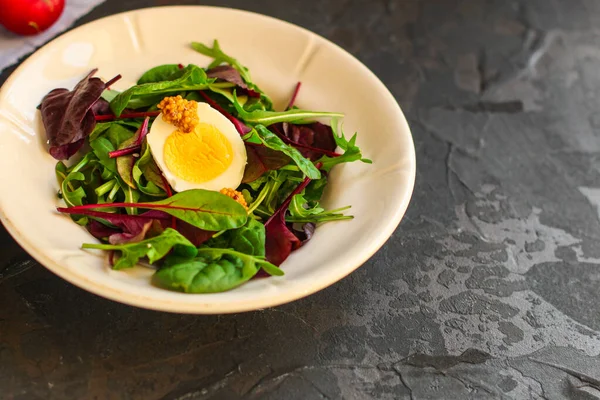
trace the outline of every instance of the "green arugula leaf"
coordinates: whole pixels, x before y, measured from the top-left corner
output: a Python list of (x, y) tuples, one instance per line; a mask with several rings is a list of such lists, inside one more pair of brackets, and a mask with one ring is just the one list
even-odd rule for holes
[(327, 185), (328, 179), (326, 175), (322, 174), (322, 178), (317, 180), (312, 180), (306, 188), (304, 192), (304, 196), (307, 201), (318, 201), (320, 200)]
[(279, 112), (262, 110), (246, 111), (237, 99), (235, 91), (233, 92), (233, 104), (240, 119), (249, 124), (261, 124), (265, 126), (268, 126), (275, 123), (283, 122), (300, 123), (305, 122), (319, 118), (339, 118), (344, 116), (340, 113), (311, 111), (299, 109), (291, 109), (287, 111)]
[(165, 261), (165, 265), (155, 273), (154, 277), (158, 284), (168, 289), (182, 291), (188, 293), (214, 293), (226, 291), (234, 288), (251, 279), (261, 269), (272, 275), (283, 276), (283, 271), (263, 259), (228, 249), (208, 248), (200, 248), (196, 258), (186, 259), (179, 257), (168, 257)]
[[(140, 197), (140, 192), (132, 187), (121, 179), (117, 179), (120, 187), (124, 195), (124, 203), (134, 204), (138, 202)], [(138, 211), (136, 207), (125, 207), (127, 214), (132, 215), (137, 215)]]
[(336, 143), (344, 152), (343, 155), (336, 157), (322, 156), (317, 162), (322, 163), (321, 170), (330, 171), (336, 164), (351, 162), (360, 160), (365, 163), (371, 164), (372, 161), (363, 157), (360, 148), (356, 144), (357, 134), (355, 133), (349, 141), (347, 141), (342, 130), (338, 135), (338, 121), (334, 119), (331, 125)]
[(181, 70), (181, 75), (176, 79), (158, 82), (140, 84), (130, 88), (116, 96), (110, 103), (111, 110), (118, 117), (126, 107), (127, 108), (130, 102), (135, 99), (144, 99), (144, 97), (150, 97), (153, 102), (147, 105), (156, 104), (158, 98), (166, 95), (184, 91), (199, 90), (207, 89), (214, 80), (207, 78), (205, 71), (196, 65), (191, 64)]
[(81, 172), (76, 171), (68, 174), (63, 180), (61, 187), (61, 191), (62, 197), (65, 202), (68, 206), (78, 206), (83, 204), (83, 200), (86, 196), (86, 193), (84, 189), (81, 184), (77, 184), (77, 182), (82, 183), (85, 179), (85, 175)]
[(70, 168), (67, 168), (64, 163), (60, 162), (57, 163), (55, 169), (55, 173), (60, 184), (62, 198), (69, 207), (76, 206), (80, 206), (83, 204), (83, 200), (87, 195), (83, 187), (86, 177), (82, 170), (92, 161), (97, 159), (93, 153), (88, 153), (76, 164)]
[(261, 125), (256, 125), (255, 130), (257, 134), (256, 138), (260, 139), (261, 143), (268, 148), (282, 152), (291, 158), (305, 175), (312, 179), (320, 179), (321, 175), (318, 168), (309, 160), (302, 156), (302, 154), (295, 148), (283, 142), (280, 138), (265, 127)]
[(342, 211), (349, 209), (350, 206), (328, 211), (319, 206), (319, 202), (313, 202), (312, 207), (310, 204), (302, 194), (294, 195), (291, 202), (290, 201), (289, 210), (290, 214), (284, 219), (288, 222), (304, 223), (311, 222), (317, 223), (338, 220), (346, 220), (353, 219), (353, 216), (344, 215)]
[[(133, 169), (135, 161), (136, 161), (133, 154), (129, 154), (122, 156), (116, 157), (116, 165), (117, 171), (123, 182), (129, 186), (132, 189), (136, 190), (137, 186), (134, 180), (133, 173)], [(135, 144), (137, 138), (134, 136), (120, 143), (117, 150), (121, 150), (129, 147)]]
[(163, 196), (166, 194), (160, 171), (151, 154), (150, 149), (145, 140), (143, 141), (141, 152), (141, 156), (135, 163), (132, 170), (133, 178), (139, 190), (146, 195), (157, 197)]
[(304, 207), (308, 202), (302, 194), (297, 195), (293, 196), (288, 209), (292, 217), (306, 217), (322, 213), (326, 210), (320, 207), (319, 207), (318, 203), (310, 209), (310, 207), (306, 208)]
[(242, 65), (234, 58), (224, 53), (221, 49), (218, 40), (214, 40), (212, 48), (198, 42), (192, 42), (191, 47), (196, 51), (204, 55), (214, 59), (206, 69), (210, 69), (225, 63), (230, 65), (238, 71), (243, 80), (247, 83), (252, 82), (248, 69)]
[[(230, 56), (223, 52), (217, 40), (213, 40), (213, 47), (211, 48), (201, 43), (196, 42), (192, 42), (191, 47), (198, 52), (214, 59), (208, 67), (207, 69), (210, 69), (225, 63), (230, 65), (237, 70), (249, 89), (253, 90), (261, 95), (258, 101), (260, 109), (265, 109), (272, 110), (273, 108), (271, 99), (252, 81), (248, 68), (239, 63), (238, 60)], [(230, 98), (230, 102), (234, 100)]]
[(174, 254), (184, 257), (195, 257), (198, 251), (191, 242), (175, 230), (168, 228), (158, 236), (138, 242), (115, 245), (105, 244), (92, 244), (86, 243), (81, 246), (85, 249), (92, 249), (111, 250), (120, 252), (120, 256), (112, 268), (117, 270), (134, 267), (142, 257), (147, 257), (150, 263), (154, 263), (168, 254), (173, 249)]
[(116, 148), (110, 140), (103, 136), (101, 136), (90, 142), (90, 146), (93, 152), (98, 158), (103, 165), (109, 170), (115, 174), (117, 173), (117, 167), (115, 158), (109, 158), (109, 152), (114, 151)]

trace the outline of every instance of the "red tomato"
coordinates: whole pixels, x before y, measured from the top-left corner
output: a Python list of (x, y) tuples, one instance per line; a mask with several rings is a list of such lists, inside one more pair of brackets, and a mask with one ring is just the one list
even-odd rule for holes
[(22, 35), (33, 35), (42, 32), (51, 26), (61, 15), (65, 4), (65, 0), (0, 0), (0, 24), (10, 31)]

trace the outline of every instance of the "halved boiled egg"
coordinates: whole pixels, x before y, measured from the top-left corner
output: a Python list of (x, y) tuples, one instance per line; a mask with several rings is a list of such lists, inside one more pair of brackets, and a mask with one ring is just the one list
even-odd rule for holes
[[(191, 189), (202, 189), (218, 191), (224, 188), (236, 188), (240, 185), (247, 160), (247, 156), (244, 143), (234, 125), (222, 114), (205, 103), (197, 103), (196, 113), (197, 119), (192, 115), (186, 121), (193, 120), (191, 124), (178, 123), (170, 118), (174, 115), (181, 117), (181, 112), (169, 113), (168, 108), (163, 108), (161, 113), (155, 120), (147, 137), (147, 141), (155, 161), (174, 190), (178, 192)], [(190, 103), (185, 103), (189, 111), (193, 113), (193, 105), (190, 111)]]

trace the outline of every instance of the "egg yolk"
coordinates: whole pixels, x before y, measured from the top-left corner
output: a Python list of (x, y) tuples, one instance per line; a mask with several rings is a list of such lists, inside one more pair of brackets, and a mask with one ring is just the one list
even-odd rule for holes
[(191, 133), (184, 133), (178, 130), (169, 135), (164, 146), (164, 159), (167, 167), (177, 177), (193, 183), (201, 183), (209, 181), (221, 175), (231, 164), (233, 160), (233, 153), (231, 145), (227, 138), (214, 125), (199, 123)]

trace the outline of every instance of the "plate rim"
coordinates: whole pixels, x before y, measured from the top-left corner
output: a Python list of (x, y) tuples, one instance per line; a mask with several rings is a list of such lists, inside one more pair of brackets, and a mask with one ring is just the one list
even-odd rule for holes
[[(362, 252), (360, 259), (338, 273), (331, 279), (317, 281), (305, 290), (285, 293), (267, 300), (255, 299), (215, 305), (210, 303), (191, 303), (179, 301), (158, 301), (154, 298), (131, 293), (127, 297), (120, 296), (121, 291), (105, 284), (101, 285), (73, 274), (52, 259), (28, 240), (25, 234), (19, 231), (4, 211), (0, 202), (0, 220), (11, 237), (33, 258), (48, 270), (68, 282), (92, 294), (120, 303), (141, 308), (172, 313), (213, 315), (246, 312), (282, 305), (308, 296), (324, 289), (338, 282), (363, 265), (386, 243), (396, 230), (404, 216), (413, 196), (416, 177), (416, 154), (412, 132), (400, 105), (384, 83), (361, 61), (345, 49), (328, 39), (308, 29), (282, 19), (252, 11), (228, 7), (197, 5), (169, 5), (156, 7), (147, 7), (109, 15), (86, 23), (62, 33), (33, 52), (12, 72), (0, 88), (0, 97), (27, 66), (34, 63), (37, 54), (65, 37), (94, 24), (104, 21), (161, 9), (175, 10), (196, 9), (209, 9), (224, 12), (234, 12), (271, 20), (291, 29), (295, 29), (324, 42), (340, 51), (368, 75), (378, 88), (395, 106), (402, 117), (403, 131), (407, 133), (408, 146), (405, 150), (408, 161), (406, 174), (407, 180), (402, 201), (395, 210), (395, 214), (378, 237), (374, 245)], [(195, 294), (185, 294), (190, 297)]]

